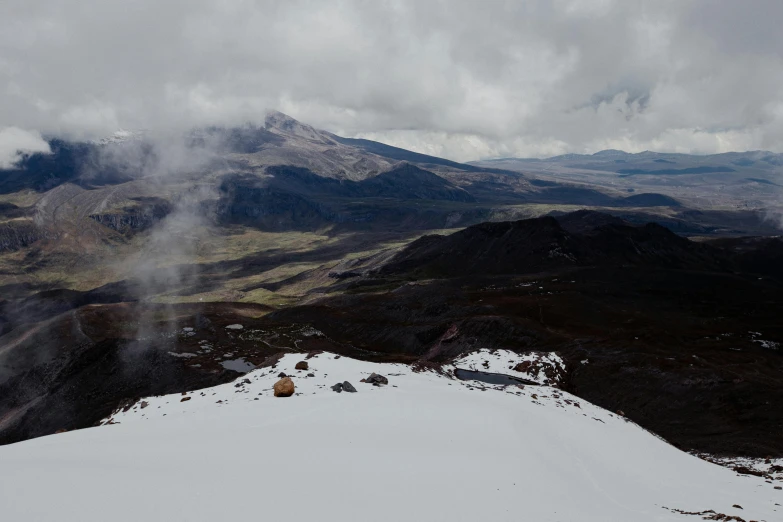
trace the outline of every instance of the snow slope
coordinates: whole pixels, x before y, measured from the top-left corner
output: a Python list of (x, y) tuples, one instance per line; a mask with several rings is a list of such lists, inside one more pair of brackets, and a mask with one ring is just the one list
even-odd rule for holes
[[(561, 521), (644, 521), (699, 520), (703, 517), (678, 514), (675, 509), (693, 512), (711, 510), (749, 520), (783, 520), (783, 493), (758, 477), (742, 476), (679, 451), (630, 422), (554, 388), (533, 386), (504, 388), (460, 381), (432, 372), (416, 373), (409, 366), (366, 363), (325, 353), (308, 360), (310, 370), (294, 371), (301, 354), (286, 355), (275, 368), (258, 369), (232, 383), (183, 395), (153, 397), (111, 417), (112, 425), (42, 438), (0, 448), (0, 518), (4, 521), (133, 521), (298, 520), (453, 521), (502, 520)], [(293, 377), (298, 393), (291, 398), (273, 398), (272, 386), (281, 370)], [(389, 377), (389, 386), (376, 387), (358, 381), (373, 371)], [(348, 379), (359, 392), (335, 394), (329, 386)]]

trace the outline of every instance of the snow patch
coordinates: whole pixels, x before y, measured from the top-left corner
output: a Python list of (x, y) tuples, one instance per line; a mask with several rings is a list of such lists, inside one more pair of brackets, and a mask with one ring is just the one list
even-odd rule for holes
[(509, 375), (547, 385), (557, 386), (562, 380), (565, 375), (565, 365), (561, 356), (554, 352), (539, 352), (533, 351), (522, 354), (502, 349), (488, 349), (484, 348), (461, 357), (452, 363), (455, 368)]

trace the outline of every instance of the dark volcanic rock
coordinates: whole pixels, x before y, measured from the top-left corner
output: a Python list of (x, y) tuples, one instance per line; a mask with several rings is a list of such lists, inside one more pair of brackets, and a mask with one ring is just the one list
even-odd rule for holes
[(298, 370), (308, 370), (309, 368), (308, 362), (304, 361), (300, 361), (295, 365), (295, 369)]
[(353, 393), (358, 391), (356, 389), (350, 382), (346, 381), (342, 383), (342, 390), (348, 392)]
[(387, 385), (389, 381), (386, 377), (375, 373), (372, 373), (370, 376), (364, 379), (364, 382), (369, 383), (375, 385)]
[(337, 383), (331, 387), (332, 390), (338, 393), (341, 393), (343, 390), (343, 383)]

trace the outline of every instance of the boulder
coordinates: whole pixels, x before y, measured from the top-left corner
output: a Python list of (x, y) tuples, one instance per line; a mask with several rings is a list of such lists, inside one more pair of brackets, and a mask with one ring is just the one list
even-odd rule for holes
[(289, 397), (294, 394), (295, 388), (293, 381), (289, 377), (285, 377), (277, 381), (274, 385), (274, 397)]
[(532, 363), (531, 361), (524, 361), (524, 362), (517, 364), (513, 369), (514, 371), (521, 372), (527, 372), (531, 369)]
[(309, 368), (308, 362), (304, 361), (300, 361), (295, 365), (295, 369), (298, 370), (308, 370)]
[(388, 385), (388, 379), (384, 376), (374, 373), (373, 373), (363, 381), (377, 386), (384, 385)]
[(353, 393), (358, 391), (356, 389), (350, 382), (346, 381), (342, 383), (342, 387), (343, 391)]
[(343, 390), (343, 384), (341, 383), (337, 383), (331, 387), (332, 390), (338, 393), (342, 392)]
[(278, 378), (282, 379), (287, 377), (287, 375), (283, 372), (282, 372), (278, 374)]

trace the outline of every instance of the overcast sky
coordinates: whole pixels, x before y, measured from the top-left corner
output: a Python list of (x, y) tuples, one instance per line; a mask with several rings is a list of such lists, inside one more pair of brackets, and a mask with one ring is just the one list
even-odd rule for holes
[(275, 108), (303, 121), (343, 135), (364, 137), (457, 160), (504, 156), (549, 156), (566, 152), (592, 152), (607, 148), (708, 153), (732, 150), (765, 149), (783, 152), (783, 0), (706, 0), (376, 1), (46, 0), (2, 0), (0, 8), (0, 164), (7, 162), (15, 147), (40, 148), (37, 133), (96, 138), (120, 129), (183, 129), (202, 124), (260, 123), (267, 109)]

